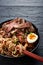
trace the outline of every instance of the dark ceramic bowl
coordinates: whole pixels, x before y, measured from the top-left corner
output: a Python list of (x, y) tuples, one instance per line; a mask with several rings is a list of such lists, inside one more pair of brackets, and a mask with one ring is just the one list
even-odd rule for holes
[[(34, 27), (38, 36), (39, 37), (37, 41), (37, 43), (34, 49), (30, 51), (32, 52), (36, 50), (39, 45), (39, 39), (40, 38), (39, 35), (38, 29), (32, 22), (32, 24)], [(8, 58), (19, 58), (17, 57), (12, 57), (5, 55), (0, 54), (0, 56)], [(5, 21), (1, 23), (0, 24), (0, 29), (4, 23), (12, 20), (13, 19)], [(18, 57), (23, 57), (25, 55), (22, 55)]]

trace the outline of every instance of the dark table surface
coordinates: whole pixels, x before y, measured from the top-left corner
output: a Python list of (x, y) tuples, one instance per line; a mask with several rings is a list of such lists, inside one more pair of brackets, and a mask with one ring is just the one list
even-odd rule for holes
[[(43, 58), (43, 0), (32, 0), (34, 1), (30, 0), (24, 0), (26, 1), (20, 0), (15, 0), (17, 1), (11, 0), (7, 0), (3, 1), (5, 0), (0, 0), (0, 23), (7, 20), (12, 19), (16, 17), (20, 17), (30, 21), (35, 24), (39, 31), (40, 36), (39, 47), (33, 52), (36, 53), (38, 55), (42, 56)], [(43, 65), (43, 63), (42, 63), (31, 58), (26, 56), (21, 58), (15, 59), (11, 59), (5, 58), (0, 56), (0, 65)]]

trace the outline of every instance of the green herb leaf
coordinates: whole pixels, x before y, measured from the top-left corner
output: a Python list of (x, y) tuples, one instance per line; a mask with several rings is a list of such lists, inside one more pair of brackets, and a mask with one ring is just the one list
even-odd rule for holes
[(15, 38), (14, 41), (15, 44), (17, 44), (18, 40), (18, 38)]

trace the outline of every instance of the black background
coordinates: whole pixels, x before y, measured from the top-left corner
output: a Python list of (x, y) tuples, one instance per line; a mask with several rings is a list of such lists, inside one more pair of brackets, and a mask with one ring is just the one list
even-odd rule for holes
[[(0, 23), (7, 20), (12, 19), (16, 17), (20, 17), (30, 21), (35, 24), (39, 31), (40, 36), (39, 47), (33, 52), (36, 53), (38, 55), (42, 56), (43, 58), (43, 0), (0, 0)], [(21, 58), (15, 59), (11, 59), (5, 58), (0, 56), (0, 65), (43, 65), (43, 63), (42, 63), (31, 58), (26, 56)]]

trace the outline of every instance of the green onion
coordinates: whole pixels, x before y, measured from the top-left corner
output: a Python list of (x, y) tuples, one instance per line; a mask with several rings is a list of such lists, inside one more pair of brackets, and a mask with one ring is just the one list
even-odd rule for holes
[(18, 40), (18, 38), (15, 38), (14, 41), (15, 44), (17, 44)]
[(29, 33), (32, 34), (32, 32)]
[(26, 29), (25, 35), (29, 34), (28, 33), (28, 31)]

